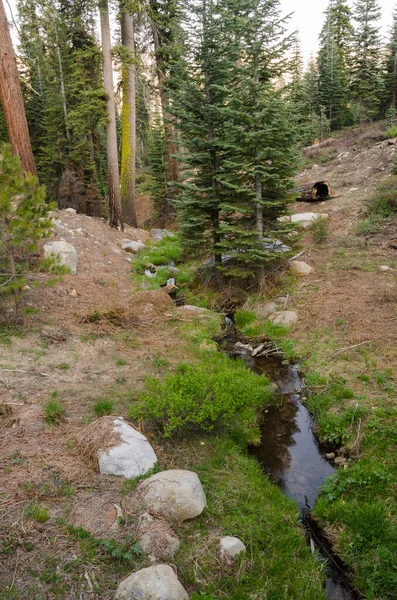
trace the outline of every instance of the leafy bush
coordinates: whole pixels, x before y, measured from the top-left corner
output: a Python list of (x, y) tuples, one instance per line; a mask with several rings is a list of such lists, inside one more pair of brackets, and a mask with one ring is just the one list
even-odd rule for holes
[(313, 241), (318, 244), (322, 244), (328, 239), (329, 235), (329, 224), (327, 218), (319, 218), (311, 224), (309, 228), (311, 235)]
[(9, 145), (4, 144), (0, 148), (0, 296), (7, 296), (14, 297), (17, 311), (18, 310), (21, 291), (26, 282), (24, 275), (30, 268), (29, 261), (33, 253), (37, 252), (38, 240), (50, 236), (52, 225), (49, 213), (52, 206), (45, 204), (45, 187), (38, 187), (38, 179), (29, 173), (24, 173), (21, 166), (19, 157), (13, 156)]
[(179, 364), (176, 373), (167, 375), (163, 382), (150, 376), (146, 381), (146, 390), (142, 395), (138, 404), (131, 406), (130, 415), (132, 419), (147, 419), (155, 423), (162, 431), (165, 437), (170, 437), (173, 433), (191, 430), (207, 432), (224, 429), (239, 436), (244, 441), (257, 442), (259, 434), (257, 424), (257, 414), (262, 406), (269, 401), (271, 393), (267, 379), (252, 372), (240, 361), (234, 361), (221, 354), (211, 355), (210, 362), (198, 365)]
[(369, 207), (368, 211), (370, 215), (376, 215), (385, 218), (397, 213), (397, 175), (393, 175), (379, 184), (375, 192), (369, 202)]
[(98, 417), (106, 415), (110, 415), (113, 411), (114, 406), (114, 402), (112, 400), (108, 399), (103, 399), (93, 404), (93, 409), (95, 413)]
[(397, 137), (397, 125), (393, 124), (386, 132), (386, 136), (389, 140), (390, 139)]

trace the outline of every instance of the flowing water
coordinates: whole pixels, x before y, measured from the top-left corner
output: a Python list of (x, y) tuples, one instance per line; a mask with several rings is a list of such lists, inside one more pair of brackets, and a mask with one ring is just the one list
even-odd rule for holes
[[(308, 544), (317, 550), (326, 563), (326, 600), (357, 600), (358, 597), (349, 585), (346, 573), (348, 568), (333, 554), (329, 543), (319, 527), (310, 517), (310, 510), (314, 505), (324, 479), (335, 470), (322, 451), (313, 432), (313, 420), (309, 412), (302, 402), (301, 395), (304, 385), (299, 372), (299, 366), (290, 364), (279, 357), (254, 357), (242, 354), (256, 373), (263, 374), (276, 383), (282, 396), (281, 405), (271, 406), (265, 410), (261, 427), (261, 445), (251, 450), (268, 476), (281, 487), (284, 493), (298, 504), (302, 524), (307, 533)], [(233, 354), (233, 348), (237, 338), (234, 328), (229, 323), (229, 331), (222, 340), (227, 350)]]

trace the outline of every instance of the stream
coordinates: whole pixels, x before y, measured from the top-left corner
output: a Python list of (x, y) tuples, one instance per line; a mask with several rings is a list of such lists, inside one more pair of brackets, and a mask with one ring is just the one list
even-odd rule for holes
[(271, 350), (269, 355), (255, 356), (248, 349), (244, 351), (244, 344), (238, 343), (234, 327), (229, 325), (229, 332), (222, 338), (223, 347), (233, 356), (239, 356), (248, 361), (253, 371), (265, 375), (276, 384), (282, 396), (281, 404), (268, 407), (264, 412), (261, 427), (261, 444), (251, 449), (251, 453), (257, 458), (266, 474), (279, 486), (285, 494), (296, 502), (299, 508), (301, 522), (306, 532), (307, 542), (312, 549), (317, 551), (326, 564), (326, 600), (358, 600), (358, 597), (348, 583), (347, 568), (338, 557), (333, 554), (331, 547), (323, 532), (311, 517), (310, 511), (314, 505), (324, 479), (335, 471), (330, 461), (326, 459), (313, 432), (313, 420), (309, 412), (302, 402), (301, 396), (304, 386), (299, 370), (299, 365), (291, 365), (280, 355)]

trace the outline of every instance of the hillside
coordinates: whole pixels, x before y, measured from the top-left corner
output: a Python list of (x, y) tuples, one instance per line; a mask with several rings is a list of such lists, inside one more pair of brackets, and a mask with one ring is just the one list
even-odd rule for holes
[[(144, 388), (147, 375), (162, 378), (182, 360), (198, 365), (215, 362), (207, 348), (220, 320), (211, 313), (190, 317), (178, 310), (164, 291), (151, 289), (131, 272), (136, 255), (122, 250), (123, 240), (154, 242), (150, 232), (127, 227), (123, 233), (108, 227), (103, 220), (59, 210), (54, 212), (54, 240), (64, 240), (75, 247), (78, 257), (77, 275), (68, 274), (59, 279), (40, 273), (41, 286), (30, 285), (24, 296), (25, 324), (18, 332), (5, 327), (1, 332), (0, 359), (0, 485), (1, 537), (0, 598), (17, 600), (28, 598), (113, 598), (116, 584), (137, 567), (134, 560), (120, 561), (97, 540), (111, 537), (126, 553), (135, 538), (138, 511), (133, 486), (123, 479), (99, 474), (75, 442), (98, 417), (93, 406), (105, 399), (111, 400), (111, 413), (129, 419), (129, 408)], [(336, 196), (321, 203), (293, 203), (291, 213), (319, 212), (328, 214), (327, 237), (319, 243), (312, 228), (305, 230), (301, 258), (315, 270), (305, 277), (285, 271), (270, 283), (267, 296), (248, 301), (252, 311), (283, 294), (286, 308), (297, 312), (298, 322), (289, 334), (307, 380), (308, 407), (315, 416), (320, 439), (336, 448), (348, 465), (315, 512), (344, 559), (355, 571), (354, 585), (369, 598), (392, 598), (391, 563), (377, 552), (380, 542), (388, 553), (396, 548), (394, 528), (397, 511), (394, 495), (396, 456), (381, 457), (395, 436), (391, 429), (395, 412), (396, 340), (397, 217), (382, 219), (372, 231), (359, 224), (367, 220), (366, 204), (381, 180), (390, 177), (397, 140), (379, 141), (379, 129), (373, 127), (350, 131), (310, 158), (298, 179), (301, 184), (330, 179)], [(208, 598), (248, 598), (248, 590), (267, 590), (270, 598), (288, 598), (274, 593), (281, 580), (295, 600), (320, 600), (323, 572), (307, 549), (297, 521), (296, 507), (260, 474), (259, 468), (222, 438), (200, 435), (166, 441), (142, 421), (134, 425), (148, 436), (163, 468), (191, 468), (199, 473), (209, 500), (206, 516), (181, 527), (182, 551), (175, 568), (190, 594), (209, 592)], [(240, 564), (244, 577), (218, 565), (213, 543), (222, 532), (232, 536), (234, 530), (255, 532), (255, 515), (271, 506), (264, 517), (271, 557), (258, 554), (269, 577), (258, 575), (253, 566), (259, 551), (252, 540), (252, 558)], [(366, 537), (342, 503), (358, 511), (355, 494), (370, 515), (375, 511), (385, 523), (385, 537)], [(44, 422), (47, 400), (60, 401), (66, 412), (55, 426)], [(369, 485), (372, 453), (383, 487)], [(44, 520), (32, 518), (31, 507), (39, 505), (49, 513)], [(121, 507), (122, 525), (114, 529), (113, 506)], [(239, 507), (245, 506), (247, 523), (240, 522)], [(343, 384), (344, 394), (335, 394), (335, 382)], [(139, 566), (152, 564), (147, 557), (139, 557)], [(91, 537), (85, 539), (78, 526), (89, 530)], [(285, 561), (292, 561), (291, 573), (285, 573)], [(240, 586), (232, 597), (233, 582), (237, 578)], [(242, 492), (251, 485), (250, 501)], [(375, 510), (383, 503), (387, 514)], [(356, 541), (361, 534), (366, 550)]]

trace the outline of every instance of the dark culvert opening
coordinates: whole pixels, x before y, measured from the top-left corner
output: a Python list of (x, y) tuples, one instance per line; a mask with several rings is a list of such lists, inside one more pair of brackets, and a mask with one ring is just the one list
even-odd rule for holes
[(322, 182), (317, 182), (313, 187), (313, 188), (316, 192), (316, 199), (321, 199), (328, 198), (330, 195), (330, 191), (329, 186), (326, 182), (320, 181)]

